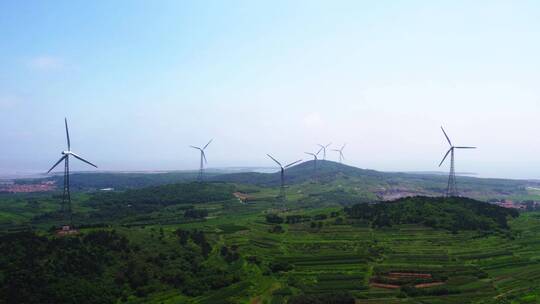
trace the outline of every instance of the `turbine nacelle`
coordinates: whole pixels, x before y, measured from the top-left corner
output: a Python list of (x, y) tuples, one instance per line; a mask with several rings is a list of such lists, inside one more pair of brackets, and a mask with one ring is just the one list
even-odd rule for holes
[(301, 159), (288, 164), (284, 166), (276, 159), (272, 156), (272, 155), (268, 154), (266, 155), (271, 159), (279, 166), (280, 170), (280, 180), (281, 184), (280, 193), (279, 197), (280, 196), (282, 200), (285, 200), (285, 169), (286, 169), (302, 161)]
[(81, 161), (86, 163), (96, 168), (98, 167), (94, 164), (86, 160), (80, 156), (74, 153), (70, 150), (70, 139), (68, 127), (67, 118), (65, 120), (66, 140), (67, 139), (68, 150), (65, 150), (61, 152), (62, 157), (46, 172), (49, 173), (59, 164), (63, 161), (67, 159), (68, 156), (72, 156), (80, 160)]
[(453, 154), (456, 148), (457, 149), (476, 149), (476, 147), (466, 146), (454, 146), (451, 141), (449, 137), (442, 126), (441, 125), (441, 129), (444, 135), (448, 142), (450, 147), (448, 151), (446, 153), (439, 165), (439, 167), (442, 165), (448, 156), (450, 154), (455, 155)]
[(305, 154), (310, 155), (314, 157), (314, 160), (318, 160), (318, 155), (320, 151), (319, 149), (319, 152), (316, 153), (304, 152)]
[(317, 153), (318, 155), (322, 150), (323, 152), (323, 158), (325, 161), (326, 157), (326, 149), (333, 143), (329, 143), (326, 145), (319, 144), (317, 145), (321, 148), (320, 149)]
[(272, 156), (269, 154), (266, 155), (275, 162), (279, 166), (282, 171), (302, 161), (302, 159), (295, 161), (284, 166)]
[(346, 143), (339, 149), (333, 149), (331, 150), (339, 153), (339, 158), (341, 163), (345, 158), (343, 152), (344, 148), (346, 147)]

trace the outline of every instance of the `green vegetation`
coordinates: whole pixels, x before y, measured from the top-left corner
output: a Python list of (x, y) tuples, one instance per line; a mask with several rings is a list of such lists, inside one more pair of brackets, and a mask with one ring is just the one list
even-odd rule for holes
[[(112, 192), (74, 192), (74, 221), (80, 231), (79, 235), (58, 236), (50, 228), (65, 223), (58, 212), (60, 198), (59, 193), (0, 195), (0, 303), (185, 303), (189, 304), (236, 303), (270, 304), (277, 303), (476, 303), (538, 303), (540, 295), (540, 212), (519, 213), (470, 199), (417, 197), (377, 203), (378, 172), (364, 179), (351, 173), (331, 173), (329, 168), (328, 177), (321, 176), (290, 185), (286, 190), (288, 202), (275, 199), (280, 189), (252, 183), (246, 184), (219, 182), (196, 183), (192, 182)], [(249, 202), (242, 202), (234, 196), (234, 191), (250, 195)], [(388, 182), (383, 176), (379, 181)]]
[[(140, 189), (127, 190), (122, 192), (98, 192), (85, 195), (84, 206), (88, 208), (87, 212), (78, 212), (74, 214), (75, 222), (82, 223), (86, 226), (98, 226), (109, 225), (113, 223), (121, 223), (125, 225), (141, 225), (172, 222), (179, 223), (203, 218), (208, 215), (208, 211), (204, 209), (198, 209), (197, 206), (210, 202), (221, 203), (235, 199), (232, 194), (236, 189), (235, 185), (220, 183), (203, 183), (191, 182), (189, 183), (165, 185)], [(43, 225), (51, 222), (58, 223), (62, 217), (57, 210), (35, 216), (32, 220), (35, 225)]]
[[(300, 185), (304, 187), (314, 180), (318, 180), (318, 186), (324, 185), (325, 189), (322, 193), (337, 197), (343, 202), (356, 203), (363, 201), (370, 201), (382, 198), (392, 199), (397, 194), (411, 195), (411, 193), (431, 196), (444, 194), (447, 186), (447, 175), (380, 172), (372, 170), (361, 169), (330, 161), (318, 160), (318, 170), (315, 172), (313, 161), (308, 161), (287, 169), (285, 176), (287, 185)], [(459, 176), (459, 190), (465, 196), (481, 200), (498, 199), (508, 199), (521, 201), (528, 200), (540, 200), (540, 192), (534, 189), (540, 188), (539, 182), (501, 179), (477, 178), (465, 176)], [(280, 173), (269, 174), (259, 173), (237, 173), (233, 174), (218, 175), (211, 177), (212, 180), (242, 184), (252, 184), (260, 186), (278, 186), (280, 182)]]
[(333, 294), (311, 295), (304, 295), (294, 296), (289, 299), (288, 303), (293, 304), (326, 304), (330, 303), (335, 304), (354, 304), (355, 302), (354, 297), (350, 295), (345, 293), (341, 294)]
[(100, 211), (100, 216), (105, 216), (117, 218), (126, 216), (129, 214), (150, 213), (172, 205), (195, 205), (210, 202), (218, 202), (233, 199), (232, 193), (236, 190), (233, 185), (220, 183), (202, 183), (193, 182), (189, 183), (167, 185), (127, 191), (123, 192), (109, 192), (99, 193), (91, 196), (88, 205)]
[[(392, 200), (403, 196), (418, 195), (435, 196), (444, 194), (447, 186), (447, 176), (436, 174), (377, 172), (379, 171), (361, 169), (330, 161), (319, 160), (317, 172), (314, 171), (313, 161), (308, 161), (287, 169), (285, 174), (286, 184), (304, 190), (313, 191), (314, 196), (303, 196), (307, 203), (325, 203), (328, 196), (350, 204), (381, 199), (386, 200)], [(194, 171), (179, 171), (163, 173), (75, 173), (71, 175), (72, 191), (94, 191), (98, 189), (111, 188), (117, 191), (195, 181), (198, 173)], [(540, 201), (540, 183), (536, 181), (476, 178), (465, 176), (458, 176), (459, 191), (465, 196), (485, 201), (492, 199), (507, 199), (519, 201), (533, 200)], [(225, 170), (207, 170), (206, 177), (209, 181), (214, 181), (262, 187), (277, 187), (280, 183), (280, 176), (278, 172), (269, 174), (251, 172), (235, 173)], [(58, 175), (46, 179), (54, 182), (58, 185), (62, 185), (62, 176)], [(14, 181), (18, 183), (35, 183), (44, 179), (28, 179)], [(318, 181), (317, 188), (312, 188), (314, 180)]]
[(350, 208), (345, 208), (345, 212), (352, 218), (365, 220), (370, 222), (375, 227), (389, 227), (400, 224), (421, 224), (429, 227), (446, 229), (454, 231), (463, 230), (472, 230), (495, 231), (499, 229), (508, 229), (507, 221), (508, 217), (516, 217), (520, 214), (514, 209), (507, 209), (470, 199), (462, 198), (441, 198), (413, 197), (401, 199), (393, 202), (383, 202), (375, 204), (359, 204), (355, 205)]
[[(111, 188), (118, 190), (122, 190), (147, 187), (184, 182), (195, 181), (199, 173), (195, 171), (187, 172), (153, 173), (75, 173), (70, 175), (71, 186), (73, 190), (81, 190)], [(63, 182), (63, 176), (58, 175), (47, 179), (54, 181), (60, 186)], [(26, 183), (31, 182), (31, 180), (22, 180), (18, 183)]]
[[(213, 250), (203, 231), (177, 232), (178, 239), (161, 232), (156, 236), (139, 235), (145, 238), (144, 243), (132, 242), (121, 233), (113, 231), (95, 231), (77, 236), (48, 238), (29, 232), (10, 234), (0, 237), (0, 302), (11, 303), (112, 303), (119, 299), (127, 301), (132, 298), (145, 298), (149, 294), (169, 289), (174, 289), (188, 296), (198, 296), (210, 290), (220, 289), (238, 282), (242, 270), (232, 264), (237, 257), (232, 260), (227, 252), (224, 262), (216, 256), (209, 258)], [(159, 251), (151, 250), (157, 247)]]

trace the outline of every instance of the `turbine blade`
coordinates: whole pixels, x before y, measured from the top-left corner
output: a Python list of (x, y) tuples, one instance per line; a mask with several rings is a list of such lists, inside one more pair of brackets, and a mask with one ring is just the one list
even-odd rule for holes
[(47, 174), (51, 172), (55, 167), (67, 157), (67, 155), (65, 155), (61, 157), (47, 172)]
[(203, 150), (207, 148), (213, 140), (212, 138), (206, 145), (202, 148)]
[(345, 146), (346, 148), (347, 143), (345, 143), (340, 150), (344, 150)]
[(192, 146), (190, 144), (190, 147), (198, 150), (202, 150), (200, 147)]
[(460, 149), (475, 149), (478, 147), (469, 147), (465, 146), (461, 146), (459, 147), (455, 147), (453, 148)]
[(208, 162), (206, 158), (204, 150), (201, 150), (202, 155), (205, 162), (206, 165)]
[(299, 160), (298, 160), (285, 166), (284, 168), (288, 168), (302, 161), (302, 159), (301, 159)]
[(446, 133), (443, 127), (441, 125), (441, 130), (442, 130), (447, 140), (451, 147), (452, 146), (453, 146), (450, 140), (450, 139)]
[(341, 150), (340, 153), (340, 154), (343, 160), (345, 160), (345, 158)]
[(314, 153), (306, 152), (303, 153), (314, 156), (316, 156)]
[(319, 151), (316, 153), (314, 154), (317, 155), (324, 149), (323, 145), (320, 150), (319, 148)]
[(324, 147), (327, 148), (332, 144), (332, 143), (331, 142)]
[(70, 151), (70, 138), (68, 128), (67, 118), (65, 118), (65, 123), (66, 135), (67, 139), (68, 151)]
[(446, 154), (445, 155), (443, 159), (439, 165), (439, 167), (442, 165), (449, 154), (452, 150), (454, 148), (450, 148)]
[(340, 152), (340, 150), (338, 149), (330, 149), (333, 151)]
[(266, 155), (273, 160), (275, 162), (281, 167), (283, 167), (282, 164), (269, 154)]
[(97, 166), (90, 162), (84, 159), (78, 155), (73, 153), (71, 153), (71, 155), (80, 160), (96, 168), (98, 168)]

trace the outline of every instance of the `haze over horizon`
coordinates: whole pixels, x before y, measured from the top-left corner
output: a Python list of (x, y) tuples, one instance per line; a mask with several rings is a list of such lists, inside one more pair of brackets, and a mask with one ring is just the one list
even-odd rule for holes
[[(454, 1), (446, 3), (423, 1), (378, 1), (372, 4), (358, 1), (222, 1), (162, 1), (158, 2), (134, 1), (95, 2), (92, 6), (71, 1), (35, 2), (1, 1), (0, 6), (0, 66), (0, 173), (47, 171), (66, 147), (63, 119), (68, 117), (73, 151), (98, 165), (100, 170), (177, 170), (198, 168), (199, 154), (188, 145), (200, 146), (214, 138), (207, 151), (209, 167), (274, 166), (266, 152), (285, 162), (308, 158), (304, 151), (317, 151), (316, 143), (334, 143), (334, 148), (346, 143), (345, 164), (383, 171), (447, 171), (447, 165), (437, 168), (448, 147), (439, 126), (443, 125), (456, 145), (478, 145), (477, 151), (456, 151), (457, 172), (474, 172), (483, 177), (528, 178), (540, 179), (540, 144), (537, 121), (540, 108), (540, 42), (536, 34), (540, 31), (540, 3), (533, 1)], [(92, 170), (82, 163), (73, 163), (73, 170)], [(328, 151), (328, 159), (337, 160), (337, 153)]]

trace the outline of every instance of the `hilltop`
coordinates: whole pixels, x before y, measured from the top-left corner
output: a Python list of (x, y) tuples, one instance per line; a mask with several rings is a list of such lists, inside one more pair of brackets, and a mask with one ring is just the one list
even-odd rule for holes
[[(385, 176), (389, 177), (394, 174), (380, 172), (373, 170), (362, 169), (330, 161), (319, 160), (317, 163), (317, 170), (315, 170), (314, 161), (308, 161), (304, 162), (285, 170), (285, 178), (287, 184), (299, 184), (313, 180), (315, 178), (322, 182), (330, 182), (339, 177), (368, 177), (382, 180)], [(225, 175), (212, 176), (211, 180), (216, 180), (228, 182), (251, 184), (262, 186), (278, 186), (280, 183), (280, 172), (268, 173), (246, 172), (248, 173), (223, 174)]]
[[(318, 160), (317, 165), (317, 170), (314, 169), (314, 161), (307, 161), (285, 170), (285, 184), (291, 187), (298, 186), (308, 183), (315, 183), (329, 187), (334, 186), (344, 189), (351, 189), (374, 195), (380, 199), (391, 200), (402, 197), (419, 195), (438, 196), (445, 193), (447, 185), (447, 176), (438, 174), (384, 172), (359, 168), (331, 161)], [(537, 182), (518, 180), (482, 178), (458, 176), (458, 186), (461, 192), (466, 196), (484, 200), (492, 198), (501, 198), (522, 199), (536, 197), (538, 193), (534, 193), (527, 189), (530, 185), (539, 184)], [(213, 176), (209, 180), (243, 184), (249, 184), (266, 187), (275, 187), (280, 185), (280, 173), (262, 173), (248, 172), (244, 173), (226, 174)]]

